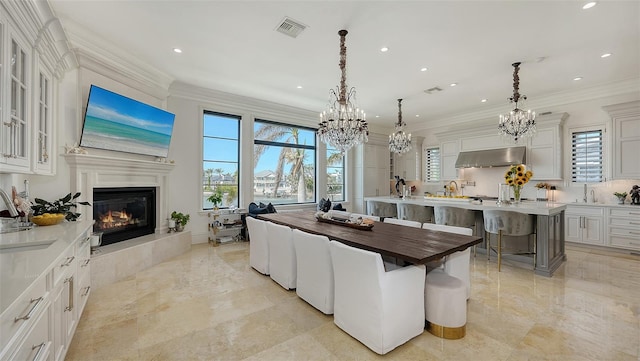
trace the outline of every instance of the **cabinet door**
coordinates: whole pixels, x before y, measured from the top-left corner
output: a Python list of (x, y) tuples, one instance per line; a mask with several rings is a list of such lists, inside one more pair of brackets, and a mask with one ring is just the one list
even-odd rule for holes
[(30, 75), (31, 55), (28, 44), (13, 28), (9, 27), (7, 29), (9, 35), (8, 39), (9, 61), (7, 65), (8, 69), (8, 76), (7, 81), (9, 89), (7, 108), (2, 115), (3, 121), (2, 150), (0, 162), (5, 163), (7, 171), (26, 173), (30, 171), (30, 131), (28, 119), (31, 119), (29, 106), (30, 92)]
[(575, 242), (582, 242), (581, 236), (582, 232), (582, 217), (577, 215), (567, 214), (565, 216), (566, 238), (565, 236), (566, 241)]
[(583, 223), (582, 236), (584, 242), (586, 243), (604, 245), (603, 223), (603, 219), (600, 217), (584, 217)]
[(640, 158), (638, 157), (640, 153), (640, 113), (636, 117), (628, 119), (620, 119), (616, 120), (616, 128), (614, 146), (615, 144), (614, 161), (614, 178), (619, 179), (640, 178)]
[(455, 167), (455, 163), (457, 159), (458, 155), (458, 141), (453, 141), (451, 142), (446, 142), (441, 144), (441, 180), (452, 180), (457, 179), (457, 170)]
[(555, 125), (550, 128), (542, 129), (538, 129), (536, 136), (531, 139), (531, 144), (529, 148), (527, 156), (533, 172), (532, 180), (557, 180), (562, 179), (561, 154), (562, 145), (561, 138), (561, 125)]
[(52, 154), (54, 148), (55, 136), (55, 128), (53, 122), (53, 98), (52, 75), (41, 62), (36, 73), (34, 87), (36, 94), (34, 105), (33, 144), (33, 169), (35, 173), (42, 174), (53, 174), (53, 162), (55, 158)]

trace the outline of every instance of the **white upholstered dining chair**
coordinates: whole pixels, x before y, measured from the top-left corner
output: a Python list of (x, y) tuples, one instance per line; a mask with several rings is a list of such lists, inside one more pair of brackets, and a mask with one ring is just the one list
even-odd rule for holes
[(247, 215), (246, 222), (250, 240), (249, 247), (249, 263), (252, 268), (265, 275), (269, 275), (269, 248), (267, 239), (266, 222)]
[(295, 250), (292, 237), (292, 231), (290, 227), (276, 224), (271, 222), (266, 222), (266, 228), (267, 238), (269, 246), (269, 270), (271, 278), (287, 290), (296, 289), (297, 264)]
[[(463, 251), (456, 252), (447, 256), (442, 267), (444, 272), (461, 280), (465, 284), (466, 290), (466, 299), (470, 299), (470, 248), (467, 248)], [(473, 231), (470, 228), (444, 225), (425, 223), (422, 228), (437, 231), (453, 233), (471, 236)]]
[(406, 219), (389, 218), (385, 218), (383, 222), (386, 223), (399, 225), (417, 228), (421, 228), (421, 223), (417, 221), (405, 220)]
[(330, 247), (335, 279), (334, 324), (378, 354), (385, 354), (423, 332), (425, 323), (424, 308), (425, 267), (421, 265), (405, 267), (391, 271), (385, 272), (380, 254), (348, 246), (336, 241), (330, 241)]
[(329, 240), (326, 236), (311, 234), (295, 229), (293, 231), (293, 240), (295, 248), (297, 265), (297, 270), (296, 291), (297, 295), (311, 305), (325, 314), (333, 314), (334, 310), (334, 276), (329, 244)]

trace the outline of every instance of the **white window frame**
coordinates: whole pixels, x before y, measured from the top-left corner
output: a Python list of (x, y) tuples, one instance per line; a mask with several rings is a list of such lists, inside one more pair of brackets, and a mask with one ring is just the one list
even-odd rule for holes
[[(567, 149), (566, 153), (567, 163), (568, 164), (566, 178), (570, 185), (580, 185), (592, 183), (597, 183), (606, 181), (609, 169), (608, 168), (609, 160), (607, 132), (606, 124), (595, 124), (590, 126), (569, 128), (567, 135)], [(600, 180), (596, 181), (574, 180), (573, 175), (574, 171), (573, 164), (573, 137), (574, 133), (592, 132), (596, 131), (602, 131), (601, 155), (602, 159), (601, 164), (601, 173), (602, 175)]]
[[(442, 152), (439, 146), (423, 146), (424, 166), (424, 183), (439, 183), (442, 179), (442, 172), (441, 168), (442, 162)], [(430, 159), (429, 152), (437, 148), (438, 156), (437, 164), (436, 164), (438, 177), (435, 179), (429, 176), (429, 172), (433, 167), (429, 167)]]

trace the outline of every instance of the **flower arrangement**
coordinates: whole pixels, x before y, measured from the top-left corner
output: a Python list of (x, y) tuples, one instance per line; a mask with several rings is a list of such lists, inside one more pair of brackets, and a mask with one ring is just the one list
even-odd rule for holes
[(618, 198), (619, 204), (624, 204), (624, 202), (627, 196), (627, 193), (625, 192), (619, 193), (621, 192), (614, 192), (613, 194)]
[(505, 183), (513, 188), (514, 194), (514, 201), (519, 202), (521, 195), (521, 190), (524, 185), (529, 181), (533, 174), (530, 170), (526, 170), (525, 165), (521, 164), (510, 167), (506, 172), (505, 175)]
[(551, 185), (547, 183), (538, 183), (534, 186), (538, 189), (544, 189), (549, 190), (551, 189)]
[(64, 197), (52, 202), (47, 201), (39, 198), (35, 198), (35, 204), (31, 206), (34, 216), (43, 215), (47, 213), (58, 213), (63, 214), (66, 220), (71, 221), (76, 221), (81, 214), (73, 211), (72, 209), (76, 209), (78, 204), (83, 205), (91, 206), (90, 203), (82, 201), (75, 201), (82, 194), (78, 192), (73, 195), (70, 193)]

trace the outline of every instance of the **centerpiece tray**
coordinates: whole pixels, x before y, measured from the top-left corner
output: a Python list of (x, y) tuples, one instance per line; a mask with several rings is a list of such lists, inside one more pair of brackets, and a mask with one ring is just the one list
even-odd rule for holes
[(329, 218), (324, 218), (320, 216), (316, 216), (316, 220), (320, 222), (338, 225), (352, 228), (356, 229), (365, 230), (371, 231), (374, 225), (372, 224), (360, 224), (352, 223), (347, 220), (340, 220)]

